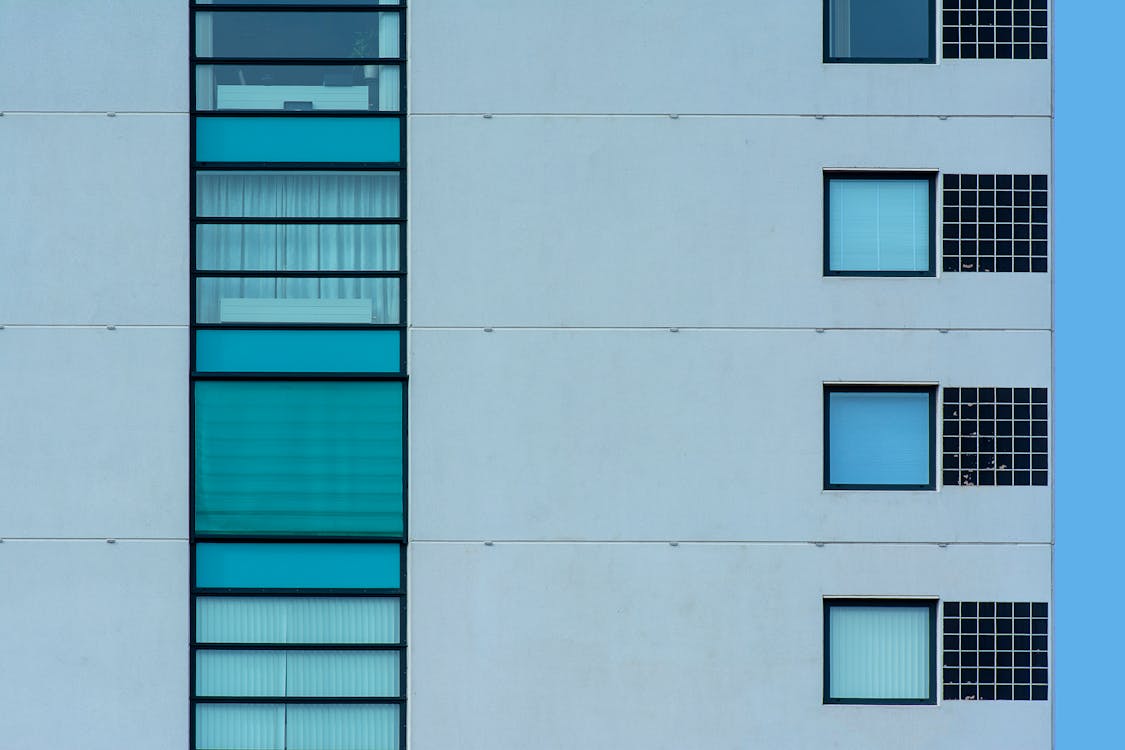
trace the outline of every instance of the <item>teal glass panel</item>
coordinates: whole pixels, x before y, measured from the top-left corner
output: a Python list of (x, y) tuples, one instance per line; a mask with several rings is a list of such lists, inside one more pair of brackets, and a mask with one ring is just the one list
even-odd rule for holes
[(344, 697), (383, 698), (399, 696), (399, 653), (395, 651), (381, 651), (221, 650), (201, 650), (196, 651), (196, 695), (201, 696), (228, 697)]
[(227, 596), (218, 597), (198, 596), (196, 600), (196, 640), (200, 643), (337, 644), (396, 644), (400, 642), (400, 600), (396, 597), (249, 597)]
[(400, 372), (400, 333), (395, 331), (283, 330), (198, 330), (196, 334), (196, 370), (204, 372)]
[(340, 705), (324, 704), (234, 704), (197, 704), (195, 709), (196, 725), (196, 749), (201, 750), (399, 750), (399, 705), (363, 704)]
[(933, 679), (931, 672), (930, 608), (926, 606), (866, 606), (832, 605), (829, 609), (829, 698), (846, 700), (926, 700), (930, 698)]
[(889, 486), (925, 486), (930, 484), (932, 463), (931, 434), (931, 393), (902, 391), (835, 391), (829, 393), (829, 485)]
[(199, 117), (196, 121), (196, 160), (206, 162), (343, 162), (394, 163), (400, 161), (400, 118), (340, 117)]
[(930, 184), (928, 179), (847, 179), (829, 179), (829, 270), (846, 272), (899, 272), (922, 273), (931, 271)]
[(220, 535), (258, 534), (401, 537), (403, 526), (402, 384), (397, 382), (234, 382), (206, 381), (195, 384), (195, 532)]
[(196, 586), (202, 588), (292, 589), (307, 588), (352, 589), (397, 589), (400, 585), (400, 547), (392, 544), (326, 543), (198, 543), (196, 547)]

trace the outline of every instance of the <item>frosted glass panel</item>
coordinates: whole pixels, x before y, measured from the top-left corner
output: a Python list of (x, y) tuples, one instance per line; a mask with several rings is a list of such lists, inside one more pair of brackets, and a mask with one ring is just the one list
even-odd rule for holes
[(399, 322), (401, 281), (395, 278), (319, 277), (202, 277), (196, 281), (196, 321), (200, 323), (245, 323), (249, 322), (302, 323), (392, 324)]
[(197, 704), (196, 709), (196, 747), (200, 750), (398, 750), (399, 707), (395, 705), (243, 704)]
[(400, 641), (400, 602), (395, 597), (197, 597), (196, 602), (196, 640), (201, 643), (265, 643), (312, 644), (323, 643), (394, 644)]
[(830, 179), (829, 184), (829, 269), (836, 271), (930, 272), (930, 180)]
[(274, 651), (196, 650), (196, 691), (198, 696), (260, 697), (397, 697), (399, 693), (399, 653), (395, 651)]
[(195, 515), (197, 533), (236, 534), (399, 536), (402, 532), (402, 419), (403, 415), (402, 386), (399, 382), (237, 382), (205, 381), (195, 385)]
[(246, 704), (196, 704), (196, 749), (201, 750), (286, 750), (285, 737), (286, 728), (285, 721), (286, 705)]
[(394, 589), (400, 586), (400, 546), (392, 544), (333, 543), (197, 543), (196, 548), (196, 586), (204, 588), (290, 589), (311, 588), (340, 589)]
[(931, 444), (931, 394), (927, 392), (860, 392), (834, 391), (829, 393), (829, 485), (924, 486), (931, 482), (932, 449)]
[(391, 271), (399, 270), (400, 227), (396, 225), (341, 224), (319, 225), (296, 224), (196, 224), (196, 265), (199, 270), (310, 271)]
[(398, 218), (400, 214), (400, 181), (398, 172), (331, 172), (327, 171), (291, 172), (259, 171), (197, 171), (196, 176), (197, 216), (209, 217), (286, 218)]
[(844, 699), (876, 699), (925, 700), (931, 697), (933, 678), (930, 672), (931, 665), (930, 610), (928, 606), (837, 606), (829, 609), (830, 697)]

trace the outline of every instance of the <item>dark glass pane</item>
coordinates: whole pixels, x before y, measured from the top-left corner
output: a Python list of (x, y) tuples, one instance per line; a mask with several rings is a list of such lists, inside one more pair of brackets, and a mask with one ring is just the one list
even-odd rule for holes
[(930, 55), (930, 47), (932, 20), (928, 0), (829, 0), (829, 23), (828, 27), (830, 56), (836, 58), (906, 60), (927, 59)]
[(336, 12), (204, 12), (196, 13), (196, 54), (201, 57), (256, 58), (395, 58), (400, 56), (400, 18), (398, 13)]
[(260, 110), (273, 111), (398, 111), (400, 107), (400, 73), (397, 65), (197, 65), (196, 70), (196, 109), (202, 111)]

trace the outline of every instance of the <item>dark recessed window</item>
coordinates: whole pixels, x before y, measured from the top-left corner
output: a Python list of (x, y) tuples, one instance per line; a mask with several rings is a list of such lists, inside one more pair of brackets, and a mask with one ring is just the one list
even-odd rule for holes
[(934, 276), (935, 262), (934, 175), (907, 173), (825, 173), (824, 274), (829, 275)]
[(935, 485), (935, 388), (929, 387), (850, 386), (825, 386), (824, 397), (825, 439), (825, 489), (933, 489)]
[[(1048, 645), (1048, 603), (1042, 602), (944, 602), (942, 607), (944, 632), (942, 681), (944, 700), (1047, 700), (1049, 684)], [(949, 637), (959, 632), (980, 632), (974, 642), (966, 643)]]
[(824, 34), (825, 38), (825, 62), (888, 63), (929, 63), (934, 61), (934, 20), (936, 12), (933, 0), (825, 0)]
[(824, 604), (825, 652), (824, 679), (824, 703), (935, 704), (936, 640), (936, 603), (904, 600), (849, 599), (845, 600), (826, 600)]

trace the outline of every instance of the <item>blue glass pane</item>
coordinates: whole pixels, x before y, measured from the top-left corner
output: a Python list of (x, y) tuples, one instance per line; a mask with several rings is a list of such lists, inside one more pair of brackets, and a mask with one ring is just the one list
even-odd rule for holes
[(924, 700), (930, 697), (933, 680), (930, 669), (931, 619), (929, 606), (856, 606), (834, 605), (829, 609), (830, 697), (839, 699)]
[(829, 180), (829, 269), (836, 271), (889, 271), (922, 272), (930, 270), (930, 181), (926, 179), (850, 179)]
[(931, 421), (930, 393), (897, 391), (875, 392), (837, 392), (829, 393), (829, 485), (929, 485), (931, 473)]
[(400, 334), (396, 331), (214, 330), (196, 331), (196, 370), (203, 372), (400, 372)]
[(196, 280), (196, 321), (200, 323), (313, 323), (369, 325), (375, 323), (394, 324), (399, 322), (401, 281), (395, 278), (333, 277), (201, 277)]
[(200, 58), (264, 58), (287, 59), (346, 58), (360, 60), (379, 58), (398, 58), (401, 54), (400, 14), (396, 12), (234, 12), (198, 12), (195, 17), (196, 53)]
[(373, 698), (398, 697), (400, 657), (398, 651), (388, 651), (216, 650), (196, 650), (196, 694), (200, 696), (235, 697), (356, 697)]
[(400, 642), (401, 603), (399, 597), (387, 596), (308, 597), (294, 596), (265, 597), (261, 596), (198, 596), (196, 600), (196, 640), (200, 643), (334, 644), (396, 644)]
[(840, 58), (903, 60), (923, 60), (929, 57), (933, 20), (929, 0), (829, 0), (829, 56)]
[(196, 545), (195, 586), (205, 588), (275, 588), (279, 589), (312, 588), (346, 589), (351, 588), (398, 588), (400, 584), (400, 546), (393, 544), (326, 543), (200, 543)]
[(207, 162), (263, 162), (394, 163), (400, 161), (400, 119), (393, 118), (333, 117), (199, 117), (196, 121), (196, 160)]
[(398, 750), (399, 706), (363, 704), (350, 705), (312, 704), (208, 704), (196, 704), (196, 749), (201, 750)]
[(195, 385), (195, 523), (198, 534), (249, 534), (400, 537), (403, 529), (402, 419), (404, 414), (401, 382), (205, 381)]

